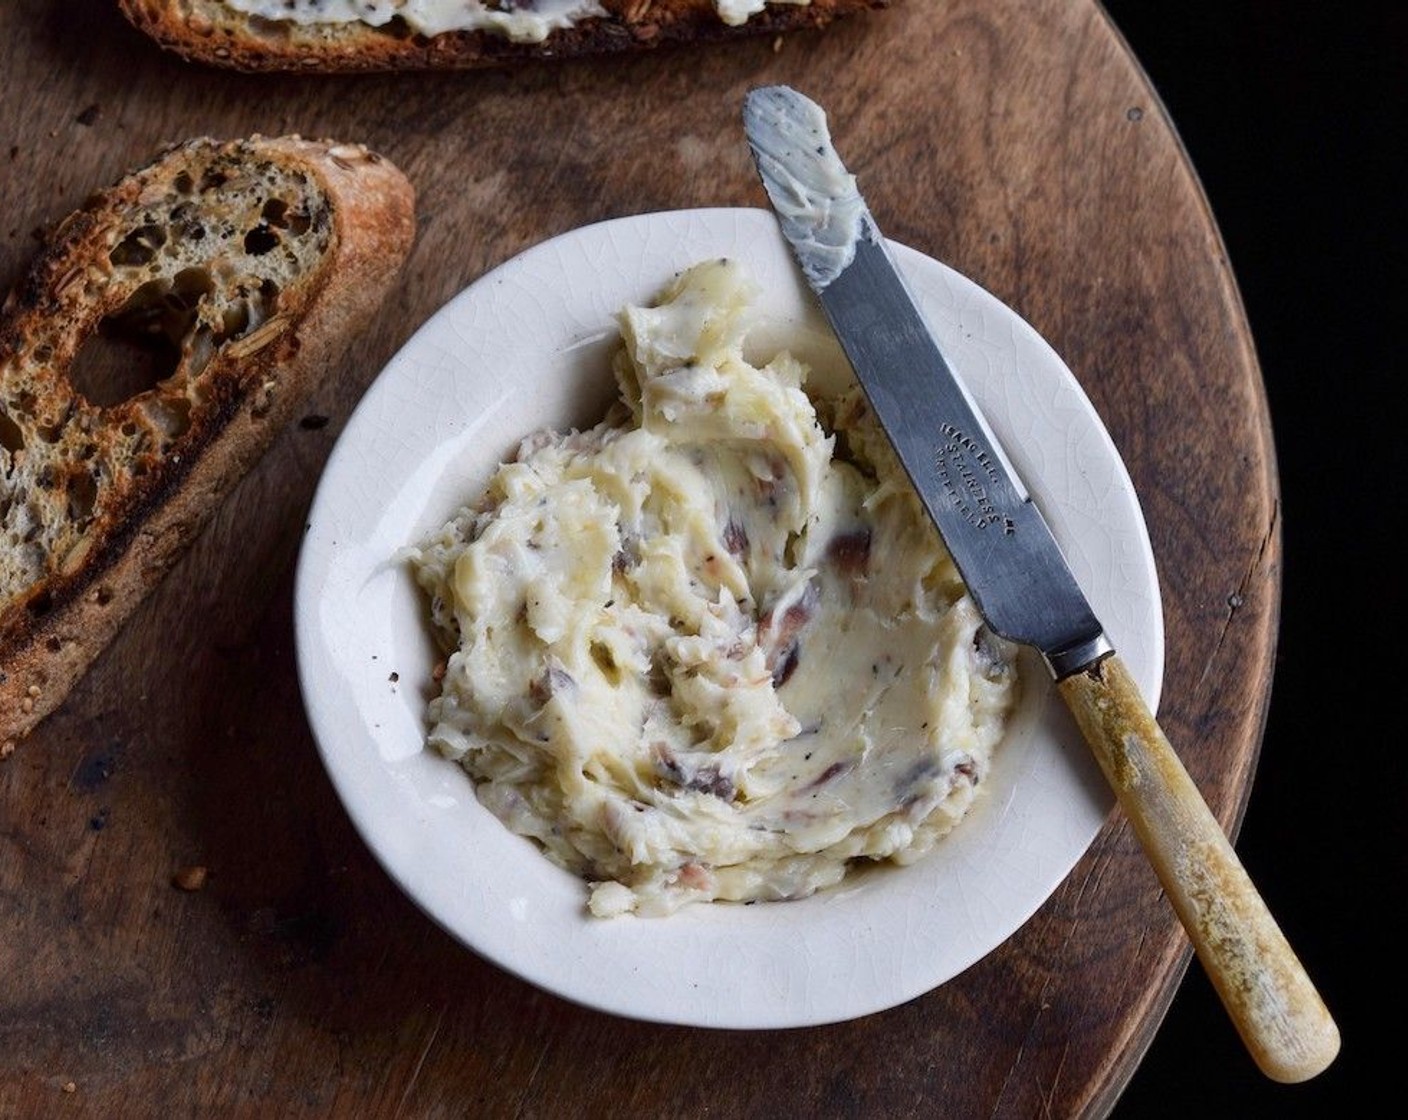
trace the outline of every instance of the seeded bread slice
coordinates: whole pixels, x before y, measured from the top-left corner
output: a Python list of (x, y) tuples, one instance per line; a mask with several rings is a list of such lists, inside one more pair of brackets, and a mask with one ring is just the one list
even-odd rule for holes
[[(233, 141), (190, 139), (98, 195), (56, 227), (34, 264), (0, 309), (0, 744), (8, 749), (56, 706), (202, 527), (225, 493), (251, 468), (384, 296), (409, 251), (413, 236), (414, 191), (398, 168), (359, 145), (257, 136)], [(81, 383), (79, 353), (101, 333), (165, 349), (169, 374), (121, 399), (110, 368)]]
[[(220, 0), (118, 0), (119, 6), (133, 24), (168, 49), (194, 61), (246, 71), (297, 70), (308, 72), (472, 69), (727, 39), (824, 27), (837, 18), (889, 6), (890, 0), (745, 0), (596, 0), (601, 14), (578, 18), (572, 26), (553, 30), (540, 42), (515, 42), (500, 32), (481, 30), (421, 34), (399, 17), (379, 27), (363, 22), (310, 24), (248, 15)], [(483, 0), (485, 8), (533, 10), (533, 0)], [(760, 10), (743, 17), (756, 3)]]

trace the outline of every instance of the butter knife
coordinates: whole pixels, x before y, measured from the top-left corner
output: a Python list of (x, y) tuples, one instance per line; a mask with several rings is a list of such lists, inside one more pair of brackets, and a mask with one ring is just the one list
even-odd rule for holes
[(1038, 650), (1134, 830), (1216, 990), (1256, 1064), (1271, 1079), (1292, 1084), (1313, 1078), (1335, 1060), (1341, 1042), (1336, 1024), (1096, 617), (1037, 508), (925, 323), (859, 190), (833, 146), (826, 114), (817, 104), (788, 86), (768, 86), (750, 91), (742, 111), (747, 141), (783, 233), (983, 617), (995, 633)]

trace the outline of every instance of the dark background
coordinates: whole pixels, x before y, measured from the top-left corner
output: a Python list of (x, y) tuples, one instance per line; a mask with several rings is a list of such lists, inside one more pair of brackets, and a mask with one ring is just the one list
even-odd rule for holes
[(1104, 5), (1149, 76), (1188, 152), (1225, 240), (1254, 337), (1271, 410), (1281, 488), (1283, 547), (1282, 614), (1271, 703), (1262, 752), (1236, 848), (1340, 1024), (1341, 1054), (1323, 1075), (1297, 1086), (1281, 1086), (1261, 1076), (1243, 1049), (1198, 963), (1193, 961), (1161, 1029), (1114, 1111), (1116, 1120), (1168, 1117), (1328, 1117), (1399, 1114), (1408, 1057), (1402, 1048), (1405, 958), (1401, 951), (1405, 855), (1404, 687), (1399, 646), (1405, 583), (1397, 523), (1405, 506), (1402, 407), (1406, 312), (1403, 151), (1408, 147), (1408, 6), (1397, 2), (1296, 4), (1263, 0), (1184, 0), (1176, 5), (1109, 0)]

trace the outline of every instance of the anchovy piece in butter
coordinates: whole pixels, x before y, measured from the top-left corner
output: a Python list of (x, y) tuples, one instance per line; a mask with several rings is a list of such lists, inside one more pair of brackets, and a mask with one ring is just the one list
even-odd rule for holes
[(615, 369), (622, 402), (591, 431), (533, 434), (476, 501), (409, 555), (448, 654), (440, 695), (429, 704), (430, 744), (470, 772), (481, 801), (512, 830), (534, 839), (550, 858), (591, 882), (592, 913), (661, 915), (693, 901), (795, 899), (838, 883), (860, 862), (908, 862), (932, 847), (968, 811), (1014, 703), (1018, 686), (1012, 647), (989, 635), (858, 388), (830, 400), (809, 397), (804, 366), (784, 351), (759, 368), (743, 357), (754, 290), (737, 263), (714, 260), (684, 272), (653, 306), (625, 308)]

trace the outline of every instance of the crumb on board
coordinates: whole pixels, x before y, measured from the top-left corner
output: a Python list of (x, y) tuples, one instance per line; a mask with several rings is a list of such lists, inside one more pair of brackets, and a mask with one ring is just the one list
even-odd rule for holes
[(189, 865), (181, 868), (172, 876), (172, 885), (183, 891), (192, 892), (202, 890), (208, 878), (208, 869), (202, 865)]

